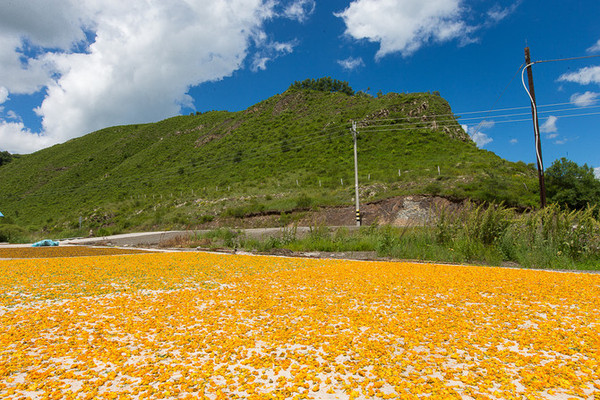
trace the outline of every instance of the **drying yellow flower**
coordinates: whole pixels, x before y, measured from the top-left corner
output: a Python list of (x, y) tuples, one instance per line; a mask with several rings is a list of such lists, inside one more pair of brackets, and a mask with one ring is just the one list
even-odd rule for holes
[(600, 394), (600, 275), (426, 264), (345, 261), (206, 254), (194, 252), (113, 256), (0, 260), (0, 398), (80, 399), (93, 398), (138, 399), (188, 398), (213, 399), (382, 399), (447, 398), (534, 399), (593, 399)]

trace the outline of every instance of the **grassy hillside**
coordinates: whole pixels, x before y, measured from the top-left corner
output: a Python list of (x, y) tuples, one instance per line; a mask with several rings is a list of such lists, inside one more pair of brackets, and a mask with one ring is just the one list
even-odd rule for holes
[(365, 201), (402, 194), (424, 193), (489, 201), (503, 201), (510, 205), (531, 206), (537, 202), (535, 172), (531, 166), (506, 161), (490, 152), (478, 149), (458, 124), (446, 100), (433, 94), (389, 94), (375, 98), (361, 93), (354, 95), (299, 89), (291, 89), (240, 112), (213, 111), (198, 115), (178, 116), (157, 123), (111, 127), (16, 159), (0, 168), (0, 209), (7, 217), (2, 223), (12, 223), (28, 231), (40, 230), (56, 234), (77, 231), (81, 215), (83, 231), (103, 229), (105, 233), (141, 229), (190, 227), (220, 215), (240, 216), (249, 213), (351, 203), (353, 195), (353, 143), (350, 131), (351, 121), (357, 121), (361, 199)]

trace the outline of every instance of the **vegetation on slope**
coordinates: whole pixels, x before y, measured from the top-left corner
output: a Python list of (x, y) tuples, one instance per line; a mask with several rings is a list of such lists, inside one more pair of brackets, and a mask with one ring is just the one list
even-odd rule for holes
[[(435, 194), (459, 199), (468, 198), (480, 201), (503, 201), (510, 206), (529, 207), (537, 203), (535, 172), (530, 164), (508, 162), (489, 152), (478, 149), (458, 124), (447, 102), (437, 95), (392, 93), (375, 98), (360, 92), (354, 95), (340, 92), (292, 88), (240, 112), (215, 111), (189, 116), (178, 116), (157, 123), (111, 127), (17, 159), (0, 167), (0, 205), (7, 218), (2, 222), (29, 231), (41, 230), (47, 234), (80, 234), (91, 229), (109, 233), (131, 230), (193, 227), (222, 214), (234, 215), (351, 203), (354, 195), (351, 120), (358, 123), (359, 174), (362, 201), (368, 201), (401, 194)], [(79, 231), (79, 216), (83, 226)]]
[(590, 207), (580, 211), (565, 210), (554, 204), (540, 210), (521, 213), (501, 205), (487, 204), (476, 205), (467, 201), (462, 207), (440, 207), (432, 210), (436, 215), (429, 226), (365, 226), (353, 231), (343, 228), (333, 230), (321, 225), (311, 226), (308, 235), (299, 235), (295, 226), (283, 228), (279, 235), (259, 239), (248, 236), (242, 232), (226, 228), (196, 234), (186, 240), (181, 238), (168, 244), (183, 247), (224, 248), (234, 248), (271, 253), (278, 249), (283, 249), (302, 252), (357, 252), (371, 251), (382, 257), (440, 262), (519, 266), (528, 268), (600, 270), (600, 221), (597, 207)]
[(7, 151), (0, 151), (0, 166), (7, 164), (13, 160), (16, 156), (12, 154), (11, 154)]

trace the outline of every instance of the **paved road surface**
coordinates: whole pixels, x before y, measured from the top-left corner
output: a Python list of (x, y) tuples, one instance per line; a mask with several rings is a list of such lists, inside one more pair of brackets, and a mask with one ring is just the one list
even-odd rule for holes
[[(133, 246), (138, 247), (151, 246), (155, 246), (162, 242), (183, 236), (190, 236), (196, 234), (200, 234), (210, 232), (207, 230), (200, 230), (198, 231), (170, 231), (148, 232), (122, 234), (102, 237), (80, 238), (60, 241), (61, 245), (75, 244), (80, 245), (109, 244), (116, 246)], [(283, 228), (258, 228), (256, 229), (249, 229), (241, 230), (246, 236), (259, 239), (261, 238), (279, 236), (284, 232)], [(296, 227), (296, 236), (303, 236), (310, 232), (311, 227)], [(344, 227), (351, 231), (359, 228), (355, 226)], [(340, 227), (329, 227), (331, 231)]]

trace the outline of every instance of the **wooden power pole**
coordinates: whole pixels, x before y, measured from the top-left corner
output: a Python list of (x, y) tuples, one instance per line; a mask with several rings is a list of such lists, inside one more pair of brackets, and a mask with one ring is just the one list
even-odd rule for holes
[(355, 198), (356, 220), (356, 225), (361, 227), (361, 221), (362, 219), (360, 213), (359, 191), (358, 178), (357, 150), (357, 139), (358, 133), (356, 129), (356, 122), (352, 120), (352, 129), (351, 129), (353, 137), (354, 145), (354, 159), (355, 181)]
[(546, 194), (543, 163), (542, 158), (541, 143), (536, 101), (535, 96), (532, 69), (532, 63), (530, 57), (530, 52), (529, 47), (525, 47), (525, 60), (527, 72), (529, 88), (529, 93), (531, 102), (532, 114), (534, 129), (538, 175), (540, 192), (540, 200), (541, 208), (546, 207)]

